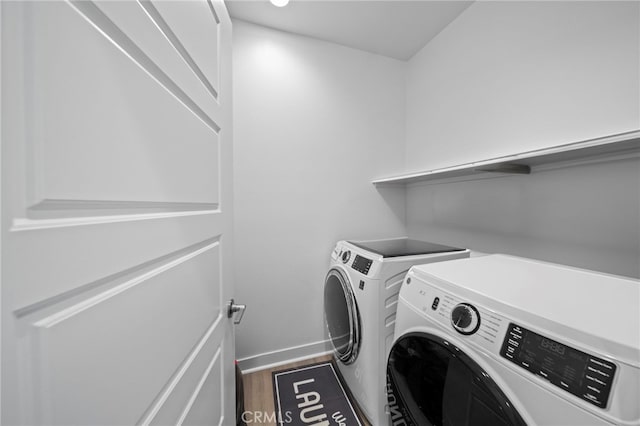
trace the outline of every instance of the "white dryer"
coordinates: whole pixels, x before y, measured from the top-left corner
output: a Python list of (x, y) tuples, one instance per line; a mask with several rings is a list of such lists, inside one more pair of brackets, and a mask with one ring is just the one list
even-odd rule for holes
[(387, 355), (393, 341), (396, 305), (399, 291), (405, 275), (412, 265), (469, 257), (469, 250), (403, 238), (369, 241), (339, 241), (331, 254), (330, 268), (325, 280), (324, 296), (325, 320), (339, 370), (353, 396), (365, 415), (373, 425), (387, 424), (385, 382), (385, 370)]
[(505, 255), (490, 255), (438, 264), (413, 267), (407, 275), (400, 292), (396, 323), (396, 338), (388, 359), (387, 373), (389, 406), (393, 425), (555, 425), (640, 425), (640, 281)]

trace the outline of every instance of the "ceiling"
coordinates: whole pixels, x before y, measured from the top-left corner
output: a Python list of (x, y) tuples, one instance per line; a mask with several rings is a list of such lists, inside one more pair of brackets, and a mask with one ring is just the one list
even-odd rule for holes
[(227, 0), (226, 4), (232, 18), (238, 19), (280, 30), (303, 35), (402, 60), (408, 60), (469, 6), (473, 1), (451, 0), (292, 0), (287, 6), (281, 8), (274, 6), (267, 0)]

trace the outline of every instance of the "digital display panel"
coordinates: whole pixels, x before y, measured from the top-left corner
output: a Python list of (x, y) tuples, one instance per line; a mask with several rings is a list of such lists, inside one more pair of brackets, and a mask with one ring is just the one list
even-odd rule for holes
[(532, 332), (527, 332), (524, 337), (522, 346), (518, 356), (518, 359), (538, 368), (540, 371), (545, 372), (549, 375), (552, 382), (563, 382), (567, 384), (569, 388), (577, 390), (581, 388), (583, 376), (589, 357), (588, 355), (557, 342)]
[(511, 323), (501, 350), (501, 356), (545, 379), (558, 387), (591, 403), (602, 408), (606, 406), (616, 368), (615, 364), (591, 355)]
[(356, 255), (352, 265), (352, 268), (364, 274), (365, 275), (367, 275), (370, 269), (372, 262), (372, 260), (363, 257), (359, 255)]

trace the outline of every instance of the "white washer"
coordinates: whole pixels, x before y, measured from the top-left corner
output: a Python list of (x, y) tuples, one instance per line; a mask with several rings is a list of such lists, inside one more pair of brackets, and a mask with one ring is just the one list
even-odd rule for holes
[(399, 296), (396, 324), (396, 337), (387, 366), (388, 396), (392, 424), (413, 425), (443, 424), (452, 426), (465, 425), (640, 425), (640, 281), (505, 255), (490, 255), (437, 264), (413, 267), (407, 275)]
[(353, 242), (339, 241), (332, 253), (330, 268), (325, 280), (324, 302), (325, 306), (325, 320), (332, 343), (339, 370), (353, 396), (367, 418), (376, 426), (387, 423), (385, 411), (386, 398), (385, 387), (385, 370), (387, 355), (392, 343), (398, 293), (406, 273), (412, 265), (469, 257), (468, 250), (404, 238)]

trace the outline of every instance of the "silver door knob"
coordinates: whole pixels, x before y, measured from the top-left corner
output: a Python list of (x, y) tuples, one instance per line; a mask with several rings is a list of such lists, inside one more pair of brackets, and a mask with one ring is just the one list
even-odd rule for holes
[(228, 304), (228, 309), (227, 314), (228, 318), (232, 318), (235, 314), (239, 312), (240, 313), (238, 317), (234, 319), (234, 324), (239, 324), (241, 321), (243, 317), (244, 313), (246, 309), (246, 305), (244, 304), (236, 304), (234, 300), (235, 299), (231, 299)]

